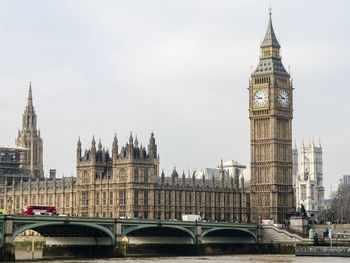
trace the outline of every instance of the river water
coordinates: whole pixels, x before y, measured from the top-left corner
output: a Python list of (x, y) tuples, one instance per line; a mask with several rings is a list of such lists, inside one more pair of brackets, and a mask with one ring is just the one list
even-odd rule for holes
[[(350, 259), (349, 257), (297, 257), (293, 255), (264, 254), (262, 255), (235, 255), (213, 256), (204, 256), (182, 257), (145, 257), (147, 258), (139, 257), (135, 258), (135, 257), (99, 259), (79, 259), (57, 260), (41, 260), (41, 250), (35, 252), (35, 260), (40, 260), (40, 263), (81, 263), (85, 262), (98, 263), (149, 263), (153, 262), (160, 263), (212, 263), (210, 262), (219, 263), (282, 263), (286, 262), (311, 263), (321, 263), (325, 262), (340, 263), (344, 262), (349, 263)], [(31, 253), (21, 249), (16, 249), (16, 259), (22, 262), (31, 262)]]

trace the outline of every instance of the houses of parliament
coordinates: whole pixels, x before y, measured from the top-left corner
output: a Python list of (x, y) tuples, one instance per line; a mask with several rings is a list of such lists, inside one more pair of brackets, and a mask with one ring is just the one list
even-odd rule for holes
[(261, 51), (259, 64), (251, 76), (249, 86), (249, 113), (251, 132), (251, 176), (250, 187), (245, 183), (237, 165), (232, 174), (224, 169), (222, 162), (217, 176), (211, 175), (197, 177), (195, 171), (191, 174), (179, 173), (174, 169), (170, 175), (165, 175), (164, 171), (159, 170), (159, 158), (155, 136), (151, 133), (147, 147), (143, 147), (131, 133), (127, 144), (120, 145), (115, 134), (111, 152), (105, 150), (100, 140), (96, 142), (94, 137), (87, 148), (78, 139), (76, 151), (76, 176), (58, 178), (55, 170), (50, 170), (49, 176), (44, 176), (43, 167), (43, 144), (37, 125), (37, 116), (34, 110), (31, 85), (27, 103), (23, 116), (22, 125), (14, 147), (0, 146), (0, 209), (7, 209), (14, 213), (20, 213), (23, 206), (29, 204), (56, 206), (58, 213), (78, 216), (101, 217), (120, 217), (158, 219), (181, 219), (182, 214), (199, 214), (203, 219), (232, 222), (257, 222), (262, 219), (274, 218), (277, 222), (282, 222), (288, 212), (292, 212), (292, 119), (293, 115), (292, 100), (292, 86), (289, 74), (285, 70), (281, 61), (279, 44), (274, 33), (270, 12), (267, 31), (260, 47)]

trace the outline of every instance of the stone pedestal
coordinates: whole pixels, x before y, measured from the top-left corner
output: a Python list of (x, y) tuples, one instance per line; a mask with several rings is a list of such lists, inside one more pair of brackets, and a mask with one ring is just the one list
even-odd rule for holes
[(309, 218), (308, 217), (300, 216), (292, 216), (290, 219), (290, 229), (295, 231), (300, 232), (304, 234), (308, 234), (309, 229), (308, 228), (308, 222)]

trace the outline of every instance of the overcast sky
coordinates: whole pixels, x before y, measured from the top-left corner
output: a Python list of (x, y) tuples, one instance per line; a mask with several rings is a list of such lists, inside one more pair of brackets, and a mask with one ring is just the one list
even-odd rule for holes
[(89, 1), (26, 1), (0, 0), (0, 102), (1, 144), (14, 144), (26, 103), (28, 92), (28, 82), (32, 81), (34, 105), (44, 145), (44, 168), (47, 175), (49, 169), (56, 168), (59, 175), (75, 175), (76, 140), (81, 137), (83, 150), (90, 146), (92, 136), (102, 139), (102, 143), (107, 149), (111, 148), (114, 133), (118, 133), (119, 145), (126, 143), (130, 132), (137, 134), (140, 144), (148, 144), (150, 132), (154, 130), (162, 167), (168, 176), (175, 165), (179, 171), (217, 166), (221, 160), (233, 159), (248, 166), (250, 161), (249, 150), (248, 85), (251, 69), (258, 64), (259, 47), (267, 28), (269, 3), (272, 3), (273, 25), (282, 48), (282, 60), (285, 67), (291, 66), (291, 74), (294, 81), (294, 106), (293, 135), (299, 146), (303, 137), (306, 143), (310, 137), (321, 138), (324, 168), (324, 185), (328, 196), (331, 182), (334, 191), (341, 176), (350, 173), (349, 161), (350, 133), (349, 114), (350, 86), (349, 82), (350, 34), (349, 1), (260, 1), (207, 0)]

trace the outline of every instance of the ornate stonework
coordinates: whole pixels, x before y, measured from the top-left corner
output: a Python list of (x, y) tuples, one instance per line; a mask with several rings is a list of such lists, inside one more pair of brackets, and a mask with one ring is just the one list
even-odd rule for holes
[(272, 218), (277, 222), (283, 222), (287, 213), (292, 211), (293, 201), (292, 178), (292, 129), (293, 107), (293, 90), (290, 76), (285, 69), (281, 61), (280, 52), (280, 46), (274, 32), (270, 13), (267, 32), (261, 46), (260, 59), (256, 70), (252, 73), (249, 85), (249, 104), (251, 159), (251, 217), (253, 222), (258, 222), (259, 218), (264, 219), (268, 219)]
[(43, 166), (43, 142), (40, 136), (40, 130), (37, 130), (37, 117), (34, 108), (33, 104), (31, 84), (30, 83), (29, 90), (28, 101), (22, 119), (22, 130), (18, 131), (18, 136), (16, 140), (16, 145), (23, 147), (27, 149), (25, 152), (21, 153), (21, 162), (24, 166), (23, 168), (28, 170), (33, 175), (37, 177), (44, 177)]

